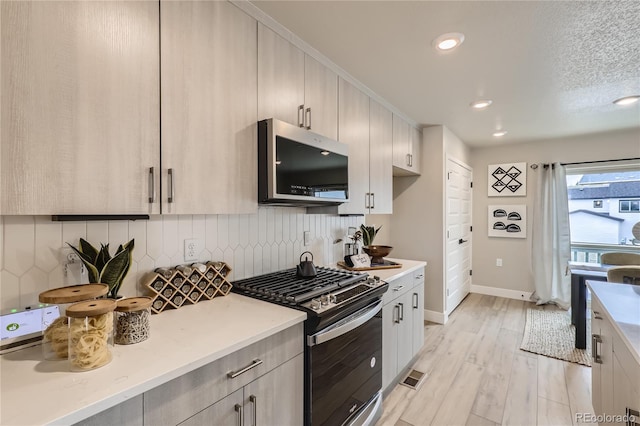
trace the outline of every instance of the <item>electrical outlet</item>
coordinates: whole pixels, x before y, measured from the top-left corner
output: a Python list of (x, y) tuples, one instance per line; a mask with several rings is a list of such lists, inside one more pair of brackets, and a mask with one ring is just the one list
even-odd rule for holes
[(202, 240), (198, 239), (184, 239), (184, 261), (194, 261), (198, 260), (198, 255), (203, 251), (202, 244)]
[(502, 267), (503, 265), (502, 259), (501, 258), (497, 258), (496, 261), (496, 266), (498, 267)]
[(303, 242), (304, 246), (308, 246), (310, 243), (310, 231), (304, 231), (303, 234)]

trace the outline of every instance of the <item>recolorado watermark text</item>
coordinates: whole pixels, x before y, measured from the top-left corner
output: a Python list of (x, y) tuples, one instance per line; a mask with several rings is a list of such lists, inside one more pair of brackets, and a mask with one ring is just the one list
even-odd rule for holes
[(610, 415), (606, 414), (600, 415), (596, 415), (592, 413), (576, 413), (575, 416), (576, 423), (599, 423), (597, 424), (608, 423), (633, 424), (636, 422), (636, 417), (633, 415)]

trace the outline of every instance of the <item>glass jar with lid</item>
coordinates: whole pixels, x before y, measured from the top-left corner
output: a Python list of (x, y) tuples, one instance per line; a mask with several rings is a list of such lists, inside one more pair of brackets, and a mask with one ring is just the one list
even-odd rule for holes
[(43, 338), (42, 343), (43, 355), (46, 360), (62, 360), (68, 358), (68, 319), (65, 314), (67, 307), (71, 304), (87, 300), (93, 300), (107, 294), (109, 289), (108, 284), (84, 284), (51, 289), (39, 294), (39, 302), (49, 304), (42, 309), (42, 322)]
[(71, 371), (87, 371), (101, 367), (109, 363), (112, 358), (111, 348), (113, 344), (113, 313), (117, 304), (115, 300), (107, 299), (100, 299), (73, 304), (66, 309), (66, 314), (69, 319), (69, 345), (68, 352)]
[(114, 340), (116, 344), (125, 345), (138, 343), (148, 339), (150, 332), (150, 322), (152, 298), (148, 297), (134, 297), (118, 300), (115, 312), (115, 333)]

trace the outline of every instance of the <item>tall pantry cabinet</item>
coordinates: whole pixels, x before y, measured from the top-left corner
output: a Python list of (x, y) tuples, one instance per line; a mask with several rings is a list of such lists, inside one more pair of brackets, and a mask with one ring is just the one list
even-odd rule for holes
[(5, 214), (121, 213), (160, 213), (159, 204), (149, 204), (149, 196), (159, 191), (159, 181), (151, 182), (150, 169), (159, 172), (159, 81), (158, 4), (150, 2), (48, 2), (2, 1), (0, 5), (1, 23), (1, 85), (2, 101), (0, 158), (3, 175), (0, 191), (0, 211)]

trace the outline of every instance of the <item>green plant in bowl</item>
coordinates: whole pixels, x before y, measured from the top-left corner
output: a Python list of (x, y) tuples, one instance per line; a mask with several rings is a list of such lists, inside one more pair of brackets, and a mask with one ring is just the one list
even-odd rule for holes
[(366, 246), (372, 245), (376, 235), (381, 228), (382, 226), (378, 227), (377, 229), (373, 226), (367, 226), (363, 224), (361, 224), (360, 228), (362, 232), (362, 237), (363, 245)]
[(113, 257), (111, 255), (109, 251), (109, 244), (102, 244), (99, 250), (80, 237), (80, 243), (78, 247), (68, 244), (80, 258), (88, 271), (88, 278), (91, 283), (98, 283), (107, 284), (109, 288), (108, 298), (117, 298), (119, 290), (131, 264), (134, 245), (134, 239), (119, 247)]

